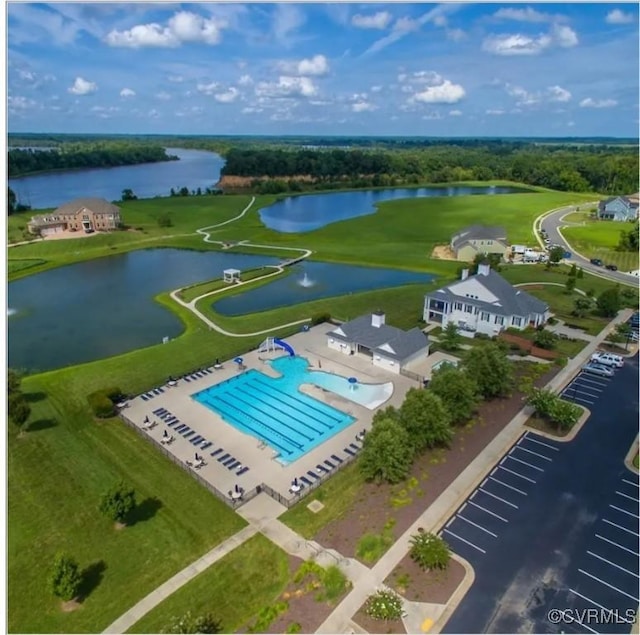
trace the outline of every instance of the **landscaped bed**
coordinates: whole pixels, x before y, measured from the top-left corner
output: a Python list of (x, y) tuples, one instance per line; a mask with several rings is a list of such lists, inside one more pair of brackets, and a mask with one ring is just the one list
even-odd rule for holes
[(533, 414), (525, 423), (525, 426), (539, 431), (548, 434), (561, 438), (565, 437), (570, 433), (572, 428), (568, 429), (563, 429), (552, 423), (545, 418)]
[[(388, 533), (395, 539), (407, 530), (424, 511), (455, 479), (524, 406), (521, 381), (527, 374), (526, 370), (540, 369), (539, 365), (523, 362), (517, 365), (515, 375), (517, 388), (510, 397), (481, 403), (473, 420), (465, 426), (458, 428), (449, 450), (439, 449), (429, 451), (417, 458), (406, 482), (400, 485), (362, 483), (352, 495), (352, 503), (337, 515), (325, 516), (325, 523), (311, 512), (306, 507), (318, 494), (303, 501), (280, 519), (295, 529), (307, 526), (307, 517), (314, 517), (314, 538), (324, 546), (335, 549), (345, 556), (355, 556), (361, 539), (366, 533), (383, 537)], [(532, 382), (536, 386), (543, 386), (560, 371), (557, 365), (549, 365), (544, 368), (544, 373)], [(327, 494), (319, 492), (327, 506)], [(336, 491), (331, 495), (340, 497), (340, 492)], [(367, 566), (374, 564), (360, 559)], [(341, 478), (339, 473), (332, 480)]]
[(368, 633), (377, 634), (404, 634), (407, 632), (401, 619), (393, 620), (378, 620), (368, 616), (365, 612), (366, 601), (351, 619)]

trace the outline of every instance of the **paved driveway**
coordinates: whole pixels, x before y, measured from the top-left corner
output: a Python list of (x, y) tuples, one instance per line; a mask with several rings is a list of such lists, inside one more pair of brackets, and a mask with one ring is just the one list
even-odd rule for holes
[[(624, 458), (638, 431), (638, 357), (634, 357), (608, 381), (599, 381), (594, 388), (580, 372), (564, 396), (588, 407), (593, 413), (573, 442), (557, 442), (526, 431), (443, 528), (442, 534), (454, 551), (469, 560), (476, 572), (475, 582), (442, 631), (450, 633), (553, 633), (630, 632), (627, 610), (637, 610), (639, 573), (638, 544), (638, 477), (624, 466)], [(597, 611), (598, 615), (578, 612), (582, 609)], [(559, 610), (552, 615), (553, 624), (547, 616), (551, 609)]]

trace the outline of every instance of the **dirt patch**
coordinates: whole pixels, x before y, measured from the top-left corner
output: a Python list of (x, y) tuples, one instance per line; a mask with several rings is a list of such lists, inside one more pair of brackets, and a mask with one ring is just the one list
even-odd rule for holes
[(356, 614), (352, 618), (354, 622), (364, 629), (367, 633), (376, 634), (403, 634), (407, 632), (402, 621), (403, 620), (396, 620), (386, 621), (373, 619), (366, 614), (364, 608), (366, 604), (365, 602), (360, 608)]
[(446, 570), (442, 571), (424, 571), (411, 558), (408, 553), (395, 568), (384, 583), (396, 591), (409, 601), (446, 604), (464, 579), (466, 573), (463, 565), (456, 560), (451, 559)]
[(117, 531), (121, 531), (126, 528), (127, 525), (124, 523), (116, 521), (114, 525), (114, 529)]
[(558, 430), (558, 427), (545, 419), (534, 415), (532, 415), (525, 423), (526, 426), (559, 438), (562, 438), (567, 436), (571, 430)]
[[(335, 549), (346, 557), (354, 557), (359, 539), (366, 533), (382, 534), (386, 522), (394, 526), (391, 530), (394, 541), (409, 528), (428, 506), (434, 502), (524, 406), (525, 394), (515, 389), (511, 397), (482, 403), (472, 422), (457, 429), (450, 449), (438, 449), (427, 452), (416, 460), (406, 483), (397, 485), (367, 483), (363, 486), (350, 510), (342, 517), (333, 521), (320, 530), (314, 538), (324, 546)], [(559, 367), (550, 365), (545, 373), (534, 381), (535, 386), (542, 387), (560, 371)], [(515, 387), (524, 373), (522, 367), (515, 371)]]
[(458, 260), (455, 254), (452, 250), (449, 245), (436, 245), (431, 254), (431, 258), (437, 259), (450, 260)]
[(66, 613), (72, 612), (79, 609), (81, 605), (76, 599), (64, 602), (61, 603), (61, 610)]

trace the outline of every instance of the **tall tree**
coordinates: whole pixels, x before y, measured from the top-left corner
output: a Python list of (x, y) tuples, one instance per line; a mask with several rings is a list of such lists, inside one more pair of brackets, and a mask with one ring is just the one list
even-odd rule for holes
[(445, 364), (433, 373), (428, 389), (440, 398), (451, 417), (452, 424), (466, 423), (471, 417), (479, 401), (478, 389), (477, 385), (462, 368), (455, 367), (449, 364)]
[(453, 436), (451, 425), (451, 416), (440, 398), (430, 390), (411, 388), (407, 393), (400, 409), (400, 423), (408, 432), (410, 442), (417, 453), (426, 449), (449, 444)]
[(510, 393), (513, 383), (513, 369), (505, 351), (495, 343), (490, 342), (480, 346), (476, 346), (467, 352), (463, 361), (463, 367), (478, 387), (479, 392), (483, 397), (489, 399), (504, 396)]
[(621, 307), (621, 301), (619, 287), (615, 286), (604, 290), (598, 297), (596, 303), (598, 311), (603, 317), (612, 317), (616, 316)]
[(364, 438), (359, 464), (362, 473), (366, 479), (378, 482), (398, 483), (408, 476), (413, 461), (413, 449), (408, 433), (405, 428), (393, 419), (386, 418), (379, 420), (373, 424), (372, 428)]
[(16, 210), (17, 205), (17, 201), (15, 193), (12, 188), (8, 187), (7, 209), (8, 215), (13, 214)]
[(439, 342), (442, 348), (447, 351), (454, 351), (459, 350), (462, 337), (458, 331), (458, 329), (454, 322), (449, 321), (443, 330), (439, 339)]

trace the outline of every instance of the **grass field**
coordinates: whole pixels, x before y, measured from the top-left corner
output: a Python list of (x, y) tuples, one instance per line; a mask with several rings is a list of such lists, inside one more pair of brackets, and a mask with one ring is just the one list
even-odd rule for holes
[(632, 271), (640, 268), (638, 252), (619, 252), (615, 250), (622, 231), (629, 231), (632, 227), (631, 223), (608, 221), (587, 220), (585, 226), (577, 227), (567, 227), (561, 230), (568, 243), (584, 256), (588, 258), (599, 258), (606, 264), (614, 264), (622, 271)]
[(200, 615), (211, 612), (221, 623), (223, 633), (234, 633), (264, 607), (273, 603), (286, 586), (289, 579), (287, 554), (259, 533), (228, 554), (173, 594), (135, 624), (128, 632), (137, 633), (160, 633), (174, 617), (179, 617), (190, 610), (193, 615)]
[(38, 258), (30, 258), (28, 259), (13, 259), (8, 261), (7, 265), (7, 269), (9, 274), (27, 270), (32, 268), (40, 266), (46, 263), (46, 261), (42, 259)]

